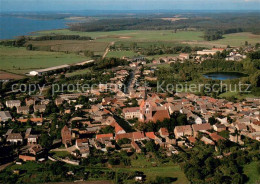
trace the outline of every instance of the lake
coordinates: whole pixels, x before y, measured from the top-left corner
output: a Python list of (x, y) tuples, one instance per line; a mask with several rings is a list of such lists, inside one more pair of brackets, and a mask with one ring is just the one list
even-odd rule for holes
[(28, 35), (32, 32), (44, 30), (61, 29), (66, 28), (68, 23), (72, 21), (62, 19), (48, 20), (40, 20), (32, 19), (22, 18), (11, 16), (0, 16), (0, 39), (12, 39), (18, 36), (24, 35)]
[(247, 75), (242, 73), (236, 72), (210, 72), (212, 73), (207, 73), (203, 75), (206, 78), (216, 80), (226, 80), (235, 79), (243, 77), (246, 77)]

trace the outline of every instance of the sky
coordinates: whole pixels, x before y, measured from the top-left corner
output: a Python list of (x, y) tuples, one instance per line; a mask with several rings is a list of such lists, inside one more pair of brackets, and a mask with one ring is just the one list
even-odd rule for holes
[(0, 0), (0, 8), (1, 12), (12, 11), (61, 11), (84, 10), (260, 10), (260, 0)]

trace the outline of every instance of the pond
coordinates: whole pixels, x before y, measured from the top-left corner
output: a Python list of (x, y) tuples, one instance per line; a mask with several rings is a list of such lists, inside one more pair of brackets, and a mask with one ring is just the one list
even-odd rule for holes
[(207, 73), (203, 75), (206, 78), (216, 80), (226, 80), (235, 79), (248, 76), (248, 75), (242, 73), (236, 72), (210, 72), (212, 73)]

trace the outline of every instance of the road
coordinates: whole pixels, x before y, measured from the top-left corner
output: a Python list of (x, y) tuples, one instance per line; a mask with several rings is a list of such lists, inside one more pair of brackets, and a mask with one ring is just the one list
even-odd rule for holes
[(108, 53), (111, 45), (112, 47), (115, 43), (116, 42), (111, 42), (107, 47), (105, 53), (104, 53), (102, 58), (104, 59)]

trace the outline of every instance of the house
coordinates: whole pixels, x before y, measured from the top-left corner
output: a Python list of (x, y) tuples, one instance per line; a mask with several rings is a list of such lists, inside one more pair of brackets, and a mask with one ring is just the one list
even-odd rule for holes
[(77, 139), (76, 141), (76, 145), (75, 145), (78, 150), (80, 151), (81, 157), (85, 158), (89, 156), (90, 152), (88, 139)]
[(62, 102), (65, 101), (61, 98), (56, 98), (55, 100), (55, 104), (58, 106), (64, 103)]
[(192, 129), (190, 125), (184, 125), (182, 126), (176, 126), (174, 130), (175, 137), (178, 138), (179, 138), (186, 135), (191, 136), (192, 134)]
[(36, 157), (34, 156), (26, 155), (20, 154), (19, 157), (19, 159), (23, 160), (24, 162), (29, 161), (36, 161)]
[(6, 101), (6, 106), (10, 108), (17, 107), (21, 106), (21, 101), (19, 100), (10, 100)]
[(226, 130), (226, 126), (222, 124), (215, 124), (214, 126), (213, 124), (213, 129), (218, 132), (220, 132)]
[(26, 98), (25, 100), (26, 106), (34, 105), (35, 103), (35, 99), (33, 98)]
[(127, 132), (116, 122), (115, 122), (112, 124), (110, 125), (113, 126), (115, 129), (115, 133), (118, 134), (124, 134)]
[(27, 138), (27, 144), (37, 144), (38, 135), (29, 135)]
[(154, 140), (156, 137), (154, 133), (155, 132), (146, 132), (145, 134), (147, 138), (152, 139)]
[(34, 112), (38, 112), (37, 111), (41, 113), (43, 113), (46, 109), (46, 105), (42, 104), (44, 105), (34, 105)]
[(211, 145), (215, 145), (215, 143), (211, 140), (204, 136), (200, 139), (202, 142), (203, 142), (208, 145), (208, 144)]
[(65, 125), (62, 129), (61, 132), (62, 142), (67, 148), (67, 146), (72, 144), (72, 139), (71, 130)]
[(140, 118), (140, 111), (139, 107), (128, 107), (130, 108), (125, 108), (124, 107), (123, 112), (125, 119), (129, 119)]
[(260, 121), (253, 121), (255, 122), (251, 123), (252, 128), (253, 128), (258, 132), (260, 132)]
[(111, 133), (107, 134), (97, 134), (96, 136), (96, 140), (104, 144), (107, 140), (108, 141), (113, 140), (113, 134)]
[(19, 133), (10, 133), (7, 137), (6, 141), (12, 144), (18, 144), (18, 143), (22, 144), (23, 142), (23, 138), (21, 134)]
[(11, 116), (9, 112), (10, 111), (0, 111), (0, 122), (5, 122), (13, 118)]
[(179, 55), (179, 59), (183, 61), (184, 60), (188, 60), (190, 57), (190, 55), (186, 53), (182, 53)]
[(143, 132), (131, 132), (133, 133), (128, 133), (120, 134), (116, 135), (115, 140), (118, 141), (118, 140), (126, 138), (134, 141), (138, 141), (145, 140), (146, 138)]
[(201, 51), (197, 51), (197, 55), (213, 55), (217, 53), (219, 51), (215, 50), (207, 50), (205, 49)]
[(32, 146), (31, 146), (28, 151), (30, 153), (28, 154), (36, 155), (34, 156), (41, 154), (43, 152), (43, 148), (40, 146), (42, 145), (36, 144)]
[(213, 132), (215, 133), (210, 133), (209, 135), (213, 141), (214, 140), (216, 142), (218, 142), (220, 140), (224, 140), (226, 139), (221, 136), (216, 133), (218, 132)]
[(22, 114), (29, 114), (30, 109), (29, 106), (20, 106), (18, 107), (17, 108), (17, 113)]
[(132, 132), (132, 139), (135, 141), (140, 141), (145, 139), (145, 137), (144, 132)]
[(167, 128), (160, 128), (159, 131), (160, 136), (164, 138), (168, 137), (169, 136), (169, 132), (168, 132)]
[(235, 128), (239, 131), (247, 131), (247, 125), (246, 125), (243, 123), (236, 123)]
[(195, 138), (198, 134), (198, 132), (204, 132), (211, 129), (212, 128), (210, 124), (209, 123), (205, 123), (203, 124), (194, 124), (192, 125), (193, 133), (193, 134)]

